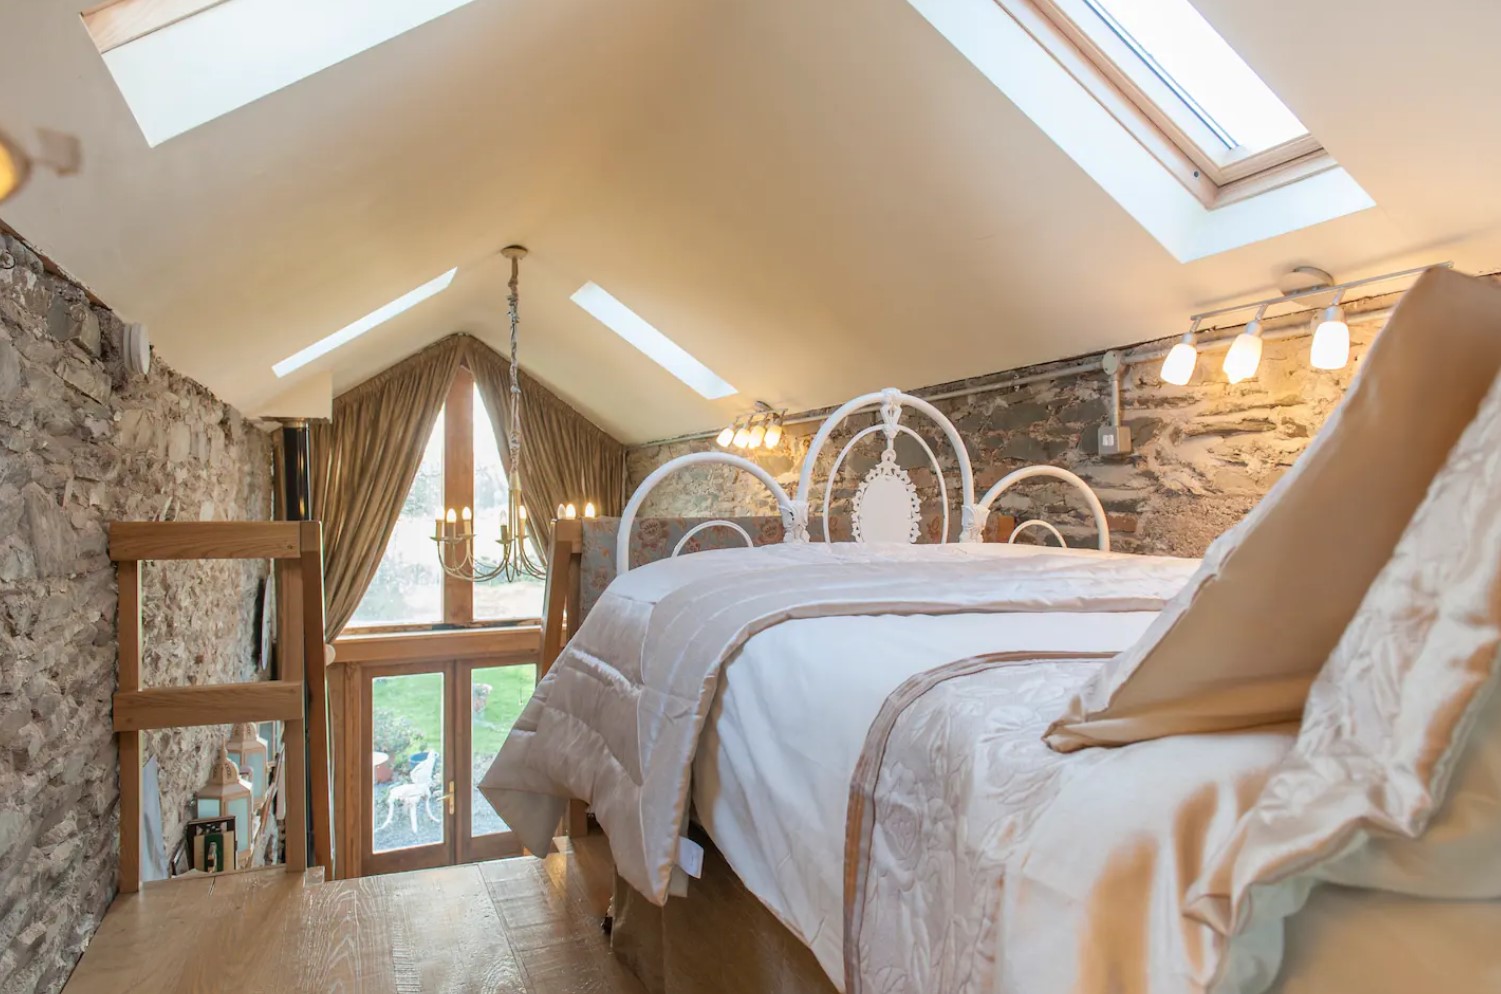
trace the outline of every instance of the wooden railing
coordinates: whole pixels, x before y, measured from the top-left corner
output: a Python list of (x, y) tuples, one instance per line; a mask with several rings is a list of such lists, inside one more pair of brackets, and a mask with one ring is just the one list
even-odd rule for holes
[[(141, 730), (276, 720), (284, 722), (287, 844), (286, 870), (302, 873), (308, 866), (306, 790), (310, 748), (314, 861), (332, 874), (333, 864), (330, 809), (321, 526), (316, 522), (114, 522), (110, 527), (110, 556), (117, 564), (119, 591), (119, 689), (114, 698), (114, 727), (119, 739), (121, 802), (119, 891), (130, 894), (140, 887)], [(142, 649), (140, 562), (152, 560), (212, 560), (217, 559), (272, 559), (276, 563), (280, 662), (279, 679), (263, 682), (187, 687), (141, 688), (140, 672)]]

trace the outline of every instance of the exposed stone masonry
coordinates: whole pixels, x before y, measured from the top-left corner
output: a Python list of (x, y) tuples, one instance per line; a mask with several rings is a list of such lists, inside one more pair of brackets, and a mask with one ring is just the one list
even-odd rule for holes
[[(1048, 463), (1069, 468), (1088, 481), (1108, 510), (1115, 549), (1126, 552), (1201, 556), (1210, 541), (1245, 514), (1296, 458), (1339, 400), (1378, 325), (1352, 321), (1352, 363), (1337, 373), (1312, 369), (1307, 362), (1308, 337), (1268, 341), (1258, 376), (1234, 386), (1219, 371), (1223, 352), (1203, 352), (1192, 382), (1183, 388), (1161, 382), (1156, 361), (1128, 367), (1122, 387), (1123, 421), (1133, 430), (1133, 453), (1102, 458), (1097, 451), (1097, 428), (1109, 418), (1110, 380), (1102, 373), (1076, 375), (936, 402), (964, 437), (974, 468), (978, 496), (1005, 474), (1027, 464)], [(657, 487), (642, 510), (644, 514), (695, 516), (771, 513), (772, 503), (764, 488), (747, 475), (722, 466), (705, 466), (674, 474)], [(1028, 482), (1002, 496), (996, 510), (1026, 519), (1039, 516), (1059, 526), (1071, 545), (1093, 545), (1093, 528), (1076, 490), (1060, 482)], [(778, 450), (750, 455), (791, 492), (816, 423), (789, 428)], [(713, 439), (646, 444), (630, 450), (627, 485), (633, 488), (653, 469), (679, 454), (717, 449)], [(853, 451), (834, 491), (835, 512), (845, 510), (858, 482), (880, 453), (879, 433)], [(900, 437), (897, 458), (917, 484), (927, 507), (936, 507), (937, 484), (924, 453), (910, 438)], [(941, 462), (952, 495), (958, 486), (957, 466), (948, 443), (925, 417), (909, 411), (902, 421), (921, 433)], [(816, 476), (815, 515), (830, 464), (851, 434), (874, 421), (872, 416), (847, 420), (824, 450)], [(934, 393), (1062, 367), (1059, 362), (932, 388)], [(1389, 301), (1372, 300), (1361, 309), (1378, 308)]]
[[(266, 437), (202, 387), (157, 363), (147, 378), (127, 377), (119, 352), (121, 321), (65, 279), (50, 273), (19, 241), (0, 235), (0, 993), (54, 992), (61, 987), (115, 892), (118, 841), (118, 772), (110, 713), (117, 663), (115, 574), (107, 555), (107, 521), (267, 519), (271, 512), (270, 446)], [(144, 686), (254, 680), (255, 610), (263, 563), (152, 563), (143, 567)], [(151, 733), (146, 750), (161, 762), (165, 841), (170, 848), (180, 836), (191, 794), (204, 782), (222, 727)]]

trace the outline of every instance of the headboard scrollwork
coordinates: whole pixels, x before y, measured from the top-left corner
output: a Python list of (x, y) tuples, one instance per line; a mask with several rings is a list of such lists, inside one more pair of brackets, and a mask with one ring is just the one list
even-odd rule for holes
[[(747, 459), (729, 453), (717, 452), (702, 452), (681, 456), (657, 468), (635, 490), (622, 513), (616, 548), (616, 576), (623, 575), (630, 570), (629, 553), (632, 528), (643, 503), (652, 490), (670, 475), (690, 466), (705, 464), (724, 464), (748, 473), (768, 488), (776, 501), (785, 529), (785, 541), (797, 541), (797, 527), (798, 515), (793, 502), (778, 482), (764, 469)], [(695, 531), (715, 524), (728, 525), (744, 532), (732, 523), (716, 521), (699, 526)], [(802, 540), (806, 541), (806, 506), (802, 511)], [(674, 556), (681, 550), (690, 533), (673, 551)], [(747, 544), (752, 544), (746, 534)]]
[(830, 542), (829, 519), (833, 485), (848, 455), (857, 444), (879, 431), (886, 440), (880, 459), (865, 475), (853, 500), (851, 529), (857, 541), (915, 542), (918, 538), (921, 509), (917, 492), (907, 471), (896, 463), (895, 441), (900, 436), (911, 437), (922, 450), (938, 482), (942, 516), (941, 541), (947, 541), (949, 513), (948, 485), (935, 453), (924, 438), (900, 420), (905, 407), (927, 416), (940, 427), (954, 450), (959, 470), (963, 513), (960, 542), (980, 542), (983, 518), (976, 527), (973, 478), (969, 455), (955, 426), (943, 413), (927, 401), (892, 388), (859, 396), (837, 409), (823, 422), (810, 444), (801, 472), (797, 492), (805, 514), (819, 455), (838, 426), (851, 416), (877, 407), (880, 420), (854, 434), (834, 458), (823, 489), (822, 522), (823, 542)]

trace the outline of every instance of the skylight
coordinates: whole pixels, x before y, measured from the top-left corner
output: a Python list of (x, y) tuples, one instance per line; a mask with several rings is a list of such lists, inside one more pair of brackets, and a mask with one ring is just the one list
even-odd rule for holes
[(735, 394), (736, 389), (598, 285), (590, 281), (570, 297), (575, 303), (685, 384), (707, 399), (717, 399)]
[(279, 362), (273, 365), (273, 371), (279, 379), (289, 374), (353, 340), (447, 288), (457, 272), (455, 268), (424, 284)]
[(116, 0), (85, 11), (83, 21), (150, 146), (154, 146), (295, 83), (461, 7), (471, 0), (220, 0)]
[(1181, 262), (1192, 261), (1374, 207), (1368, 195), (1185, 0), (907, 0), (942, 36), (1167, 250)]
[(1201, 120), (1229, 150), (1262, 151), (1307, 134), (1307, 129), (1187, 0), (1084, 0), (1106, 26), (1126, 43), (1141, 61), (1177, 94), (1189, 111)]

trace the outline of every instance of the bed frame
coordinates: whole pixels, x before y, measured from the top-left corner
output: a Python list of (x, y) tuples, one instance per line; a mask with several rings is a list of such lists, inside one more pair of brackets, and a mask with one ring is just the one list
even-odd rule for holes
[[(632, 530), (648, 495), (667, 478), (690, 467), (708, 464), (727, 465), (750, 475), (768, 489), (784, 525), (784, 542), (831, 541), (829, 525), (834, 482), (853, 449), (875, 435), (884, 443), (878, 460), (861, 480), (851, 506), (852, 535), (857, 542), (916, 542), (920, 536), (921, 500), (909, 473), (897, 463), (896, 440), (904, 436), (916, 441), (938, 481), (941, 512), (940, 542), (948, 542), (950, 497), (942, 465), (929, 443), (902, 419), (909, 410), (925, 417), (937, 426), (953, 450), (959, 475), (960, 543), (981, 542), (992, 508), (1001, 495), (1024, 481), (1047, 477), (1069, 483), (1080, 492), (1093, 516), (1099, 550), (1110, 551), (1109, 525), (1101, 502), (1085, 481), (1067, 469), (1045, 465), (1027, 466), (1005, 475), (976, 501), (972, 462), (956, 426), (933, 404), (892, 387), (858, 396), (835, 410), (819, 427), (801, 466), (796, 494), (791, 496), (764, 468), (741, 456), (719, 451), (692, 453), (668, 461), (648, 475), (633, 492), (623, 512), (616, 540), (616, 576), (629, 571)], [(581, 613), (580, 586), (584, 531), (582, 519), (564, 519), (556, 521), (545, 598), (539, 677), (546, 674), (573, 633)], [(855, 432), (830, 461), (821, 493), (819, 539), (814, 539), (810, 530), (815, 475), (834, 432), (848, 419), (873, 411), (879, 415), (874, 423)], [(712, 527), (734, 531), (748, 548), (755, 543), (745, 529), (731, 520), (711, 519), (696, 524), (678, 540), (670, 555), (684, 554), (694, 536)], [(1041, 530), (1066, 547), (1061, 531), (1049, 522), (1031, 518), (1008, 529), (1008, 543), (1028, 529)], [(570, 836), (588, 830), (583, 805), (572, 803), (566, 828)]]
[[(858, 542), (917, 542), (921, 531), (922, 502), (909, 473), (898, 464), (895, 443), (902, 435), (916, 441), (938, 481), (941, 510), (940, 542), (948, 542), (951, 498), (942, 465), (927, 440), (902, 420), (908, 410), (934, 421), (953, 450), (959, 477), (960, 543), (981, 542), (995, 502), (1013, 486), (1038, 478), (1060, 479), (1079, 490), (1092, 514), (1102, 552), (1111, 549), (1108, 522), (1101, 502), (1085, 481), (1066, 469), (1044, 465), (1027, 466), (1005, 475), (976, 500), (972, 462), (956, 426), (930, 402), (891, 388), (858, 396), (833, 412), (818, 429), (801, 466), (796, 493), (791, 494), (761, 466), (732, 452), (696, 452), (668, 461), (648, 475), (633, 492), (622, 513), (615, 546), (616, 577), (629, 571), (632, 530), (648, 495), (667, 478), (690, 467), (708, 464), (727, 465), (750, 475), (767, 489), (783, 522), (783, 542), (831, 541), (829, 523), (834, 482), (854, 447), (875, 435), (884, 443), (878, 460), (860, 481), (850, 509), (852, 537)], [(810, 952), (747, 891), (701, 832), (697, 833), (708, 854), (704, 875), (684, 898), (658, 909), (617, 878), (612, 942), (618, 954), (652, 994), (686, 994), (714, 988), (732, 994), (772, 989), (791, 994), (832, 994), (834, 989)], [(575, 628), (580, 614), (584, 521), (568, 519), (557, 521), (549, 565), (539, 675), (547, 673)], [(833, 434), (847, 419), (875, 410), (877, 421), (859, 430), (829, 460), (820, 497), (818, 539), (812, 535), (814, 478)], [(755, 542), (738, 522), (709, 518), (690, 527), (670, 551), (672, 558), (688, 550), (691, 538), (710, 528), (730, 529), (749, 547)], [(1067, 545), (1058, 527), (1040, 519), (1029, 519), (1005, 530), (1005, 541), (1012, 542), (1024, 531), (1036, 529)], [(564, 826), (569, 836), (587, 833), (586, 805), (573, 800)], [(734, 970), (725, 970), (729, 944), (715, 940), (728, 930), (742, 937)], [(732, 975), (748, 983), (723, 986)]]
[[(863, 476), (851, 506), (852, 532), (856, 542), (916, 542), (920, 535), (921, 500), (909, 473), (898, 464), (895, 448), (897, 437), (908, 436), (919, 446), (938, 480), (942, 520), (940, 542), (947, 542), (950, 501), (945, 474), (933, 449), (921, 435), (901, 420), (907, 409), (926, 416), (938, 426), (954, 451), (960, 479), (960, 543), (980, 542), (993, 504), (1003, 493), (1025, 480), (1046, 477), (1068, 482), (1083, 495), (1097, 529), (1099, 550), (1110, 551), (1109, 525), (1101, 502), (1085, 481), (1067, 469), (1046, 465), (1027, 466), (1004, 476), (976, 502), (971, 460), (958, 430), (944, 414), (927, 401), (892, 388), (859, 396), (832, 412), (815, 434), (801, 468), (796, 496), (790, 496), (770, 474), (750, 460), (728, 452), (701, 452), (678, 457), (657, 468), (636, 488), (624, 510), (616, 548), (617, 576), (628, 571), (631, 529), (647, 496), (666, 478), (689, 467), (704, 464), (724, 464), (748, 473), (768, 489), (783, 520), (786, 542), (808, 542), (815, 471), (833, 432), (850, 417), (876, 409), (879, 420), (855, 433), (833, 458), (825, 477), (820, 512), (822, 541), (830, 542), (829, 520), (834, 484), (849, 453), (865, 439), (878, 433), (885, 438), (879, 461)], [(1035, 518), (1016, 525), (1007, 541), (1029, 528), (1042, 529), (1066, 546), (1061, 532), (1049, 523)], [(711, 519), (696, 527), (695, 531), (717, 526), (733, 529), (750, 545), (750, 536), (732, 522)], [(671, 555), (681, 552), (689, 536), (685, 536)]]

